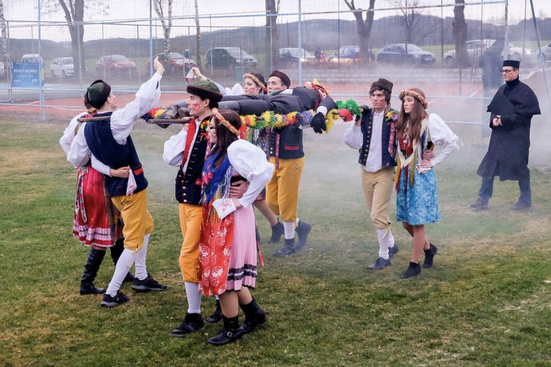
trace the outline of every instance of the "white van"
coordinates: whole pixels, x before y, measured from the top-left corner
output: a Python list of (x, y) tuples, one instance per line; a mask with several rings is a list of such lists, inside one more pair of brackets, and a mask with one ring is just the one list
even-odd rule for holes
[(61, 57), (59, 58), (55, 58), (52, 62), (50, 66), (50, 72), (52, 77), (60, 76), (65, 78), (74, 75), (74, 66), (72, 57)]
[(41, 56), (37, 54), (26, 54), (22, 56), (21, 62), (26, 63), (43, 63), (43, 60)]

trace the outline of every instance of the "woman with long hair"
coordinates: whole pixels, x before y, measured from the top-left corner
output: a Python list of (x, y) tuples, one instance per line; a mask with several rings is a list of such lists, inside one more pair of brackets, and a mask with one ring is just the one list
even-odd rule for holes
[[(235, 111), (220, 111), (214, 109), (208, 132), (210, 142), (214, 145), (205, 162), (202, 175), (203, 207), (202, 240), (200, 246), (200, 287), (204, 295), (218, 295), (224, 322), (223, 330), (216, 336), (207, 340), (212, 345), (222, 345), (234, 341), (266, 321), (266, 316), (252, 297), (249, 288), (254, 288), (257, 274), (257, 251), (255, 233), (255, 219), (252, 204), (272, 176), (274, 166), (268, 162), (265, 154), (260, 148), (240, 138), (241, 132), (241, 118)], [(248, 189), (241, 198), (230, 198), (230, 185), (240, 180), (249, 182)], [(239, 305), (243, 309), (245, 316), (244, 326), (240, 328), (238, 318)]]
[[(430, 268), (433, 264), (433, 260), (439, 249), (426, 238), (424, 224), (440, 222), (436, 176), (433, 168), (444, 160), (457, 146), (458, 138), (438, 115), (434, 114), (428, 115), (426, 109), (428, 105), (423, 91), (416, 88), (402, 91), (399, 96), (403, 106), (396, 124), (397, 154), (397, 169), (395, 182), (397, 193), (397, 219), (413, 238), (413, 251), (408, 270), (400, 277), (407, 278), (418, 275), (422, 270), (419, 264), (421, 253), (425, 254), (423, 268)], [(435, 156), (432, 149), (436, 145), (441, 147), (440, 153)]]

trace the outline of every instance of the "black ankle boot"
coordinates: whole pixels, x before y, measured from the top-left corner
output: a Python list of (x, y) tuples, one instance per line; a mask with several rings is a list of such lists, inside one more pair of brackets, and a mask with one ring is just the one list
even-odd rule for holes
[(216, 323), (220, 322), (223, 318), (223, 316), (219, 300), (216, 300), (216, 308), (213, 314), (205, 319), (205, 322), (210, 323)]
[(93, 283), (96, 277), (97, 273), (105, 255), (105, 251), (103, 251), (92, 248), (89, 253), (86, 263), (84, 267), (84, 271), (83, 275), (81, 279), (80, 292), (81, 295), (96, 294), (101, 294), (105, 293), (106, 289), (104, 288), (96, 288)]
[(246, 334), (251, 332), (258, 326), (263, 324), (268, 320), (263, 310), (258, 306), (256, 302), (253, 298), (249, 304), (245, 305), (240, 305), (245, 314), (245, 319), (244, 323), (242, 327), (242, 334)]
[[(117, 262), (121, 255), (124, 250), (124, 238), (117, 240), (114, 244), (110, 249), (110, 252), (112, 260), (116, 268), (116, 266)], [(124, 282), (133, 282), (135, 277), (134, 276), (131, 272), (128, 272), (125, 277), (123, 281)]]
[(271, 226), (272, 232), (270, 240), (267, 242), (270, 244), (274, 243), (278, 243), (280, 241), (281, 237), (284, 233), (284, 227), (282, 223), (278, 221), (275, 225)]
[(430, 242), (430, 247), (428, 250), (424, 250), (425, 256), (424, 262), (423, 264), (423, 268), (430, 268), (433, 264), (434, 255), (436, 255), (438, 251), (438, 248), (431, 243)]
[(295, 239), (293, 238), (291, 239), (285, 239), (285, 241), (284, 246), (280, 249), (274, 252), (273, 256), (276, 257), (280, 257), (289, 255), (295, 252), (296, 251), (295, 246)]
[(403, 279), (419, 275), (421, 271), (420, 265), (417, 263), (410, 262), (407, 271), (400, 277)]
[(212, 345), (218, 346), (227, 344), (241, 338), (242, 334), (242, 330), (239, 326), (238, 316), (231, 318), (226, 318), (224, 315), (223, 319), (224, 323), (224, 328), (219, 334), (214, 337), (210, 338), (207, 342)]
[(296, 231), (298, 236), (298, 240), (295, 249), (294, 253), (295, 252), (301, 249), (307, 242), (308, 235), (311, 230), (311, 225), (301, 220), (300, 220), (297, 226)]

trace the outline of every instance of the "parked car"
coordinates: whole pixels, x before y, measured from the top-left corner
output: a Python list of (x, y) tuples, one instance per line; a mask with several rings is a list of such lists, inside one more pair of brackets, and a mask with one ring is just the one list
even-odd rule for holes
[(544, 62), (548, 60), (551, 60), (551, 43), (541, 47), (541, 54), (538, 56), (543, 59)]
[[(478, 66), (480, 58), (488, 48), (492, 45), (495, 40), (489, 39), (479, 39), (475, 40), (470, 40), (466, 42), (467, 51), (469, 64), (473, 66)], [(454, 64), (456, 57), (456, 50), (454, 49), (447, 52), (443, 55), (444, 59), (444, 63), (448, 66), (452, 66)]]
[(61, 77), (66, 78), (64, 77), (74, 76), (74, 66), (72, 57), (61, 57), (59, 58), (55, 58), (52, 62), (50, 66), (50, 73), (52, 77)]
[(436, 60), (435, 54), (423, 50), (419, 47), (413, 44), (407, 44), (407, 55), (406, 52), (406, 44), (390, 44), (383, 47), (377, 54), (377, 62), (405, 63), (405, 62), (413, 64), (426, 65), (434, 64)]
[(299, 62), (299, 59), (303, 63), (313, 63), (316, 61), (314, 56), (309, 53), (305, 50), (301, 48), (279, 48), (279, 58), (281, 63), (286, 64), (294, 64)]
[(357, 63), (359, 59), (359, 46), (341, 46), (338, 52), (334, 52), (332, 55), (327, 58), (327, 63), (330, 65), (334, 64), (335, 65), (340, 62), (342, 64), (348, 65)]
[(511, 59), (520, 61), (526, 65), (532, 65), (536, 64), (537, 60), (536, 58), (536, 54), (533, 50), (528, 48), (518, 47), (510, 43), (509, 44), (509, 50), (508, 59)]
[[(185, 69), (185, 72), (189, 71), (193, 67), (197, 65), (193, 59), (185, 58), (182, 54), (175, 52), (170, 52), (168, 55), (168, 63), (167, 60), (167, 55), (164, 53), (160, 53), (153, 56), (153, 60), (155, 57), (159, 57), (159, 61), (164, 65), (166, 71), (170, 73), (178, 73), (183, 75)], [(151, 60), (147, 60), (146, 65), (148, 72), (150, 68)]]
[(107, 55), (101, 57), (96, 64), (95, 70), (97, 75), (100, 76), (108, 74), (111, 75), (116, 75), (127, 74), (130, 76), (137, 75), (137, 67), (135, 63), (131, 61), (123, 55)]
[(207, 52), (205, 62), (207, 68), (228, 69), (233, 69), (238, 66), (242, 66), (251, 69), (255, 69), (257, 65), (257, 59), (250, 55), (239, 47), (220, 47), (209, 49)]
[(22, 57), (21, 62), (26, 63), (42, 63), (44, 62), (42, 58), (39, 54), (24, 54)]

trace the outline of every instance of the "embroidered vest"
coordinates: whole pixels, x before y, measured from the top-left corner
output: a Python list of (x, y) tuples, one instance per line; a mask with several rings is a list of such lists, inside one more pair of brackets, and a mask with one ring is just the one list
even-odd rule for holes
[(176, 199), (179, 203), (188, 204), (199, 205), (201, 201), (201, 174), (202, 172), (208, 145), (208, 138), (206, 134), (206, 126), (201, 129), (201, 124), (198, 125), (198, 131), (190, 149), (186, 171), (183, 173), (183, 168), (184, 164), (181, 165), (176, 177), (175, 188), (175, 195)]
[[(280, 129), (272, 129), (270, 137), (269, 153), (270, 157), (279, 157), (279, 159), (295, 159), (304, 157), (303, 144), (303, 130), (298, 126), (286, 126)], [(277, 148), (279, 144), (279, 150)]]
[[(363, 166), (365, 166), (369, 153), (372, 132), (373, 118), (373, 109), (365, 110), (362, 114), (361, 127), (363, 138), (362, 147), (359, 151), (360, 154), (358, 162)], [(383, 124), (381, 137), (382, 159), (382, 167), (396, 166), (396, 161), (389, 151), (389, 143), (391, 132), (391, 126), (387, 119), (386, 115), (390, 109), (386, 109), (383, 118)]]

